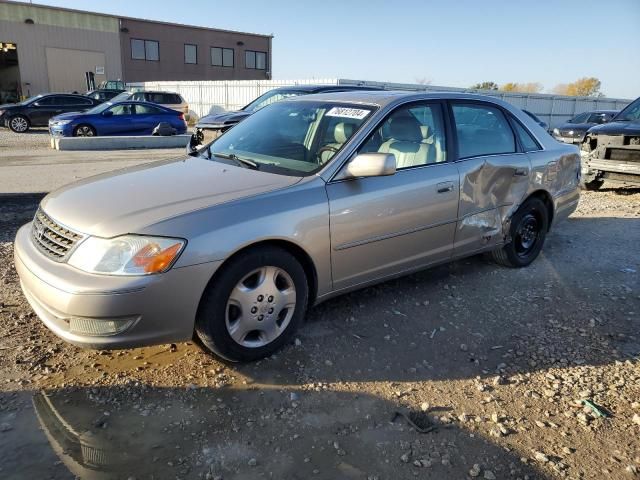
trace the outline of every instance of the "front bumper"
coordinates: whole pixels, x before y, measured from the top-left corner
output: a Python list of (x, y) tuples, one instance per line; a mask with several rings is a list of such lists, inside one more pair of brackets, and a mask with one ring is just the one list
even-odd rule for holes
[(59, 125), (53, 124), (49, 124), (49, 132), (51, 136), (58, 137), (66, 137), (73, 136), (73, 127), (71, 124)]
[[(89, 274), (63, 263), (56, 262), (45, 257), (32, 243), (30, 232), (31, 224), (27, 224), (18, 231), (15, 242), (14, 259), (23, 292), (33, 309), (47, 327), (54, 333), (65, 340), (80, 346), (101, 349), (126, 348), (188, 340), (192, 338), (198, 305), (202, 294), (209, 280), (221, 262), (212, 262), (180, 268), (174, 268), (163, 274), (133, 277), (125, 277)], [(107, 322), (112, 325), (125, 320), (126, 330), (114, 334), (98, 335), (91, 333)], [(73, 325), (92, 326), (81, 332), (73, 329)]]

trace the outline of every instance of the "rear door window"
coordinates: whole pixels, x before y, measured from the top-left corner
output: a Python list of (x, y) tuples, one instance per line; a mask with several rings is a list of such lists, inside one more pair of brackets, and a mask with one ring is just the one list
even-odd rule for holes
[(459, 159), (487, 155), (507, 154), (516, 152), (516, 143), (514, 133), (507, 119), (499, 108), (484, 104), (475, 104), (453, 103), (452, 108), (457, 135)]
[(165, 111), (160, 108), (150, 105), (135, 105), (135, 113), (139, 115), (152, 115), (164, 113)]

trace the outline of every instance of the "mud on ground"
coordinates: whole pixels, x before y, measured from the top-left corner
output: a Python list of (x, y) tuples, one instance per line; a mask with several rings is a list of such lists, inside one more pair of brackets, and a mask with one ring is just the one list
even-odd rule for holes
[(242, 366), (224, 364), (191, 343), (109, 352), (87, 351), (65, 344), (41, 325), (22, 296), (13, 265), (11, 241), (18, 226), (33, 217), (38, 196), (0, 198), (0, 478), (174, 478), (275, 479), (536, 478), (638, 478), (640, 459), (640, 190), (607, 190), (584, 193), (577, 213), (550, 233), (542, 255), (531, 267), (517, 271), (496, 266), (483, 257), (470, 258), (337, 298), (312, 309), (294, 344), (267, 360)]

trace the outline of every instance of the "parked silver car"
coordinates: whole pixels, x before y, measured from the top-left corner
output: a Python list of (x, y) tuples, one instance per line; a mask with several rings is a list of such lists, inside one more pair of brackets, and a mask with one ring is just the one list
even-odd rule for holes
[(262, 109), (192, 156), (94, 177), (55, 191), (44, 198), (33, 221), (20, 229), (15, 240), (15, 262), (25, 295), (40, 318), (56, 334), (73, 343), (96, 348), (130, 347), (191, 339), (195, 332), (205, 345), (220, 356), (237, 362), (262, 358), (287, 343), (303, 319), (307, 308), (338, 294), (458, 258), (490, 250), (498, 263), (514, 267), (527, 266), (540, 254), (548, 229), (575, 210), (579, 197), (580, 156), (577, 147), (559, 143), (520, 110), (495, 98), (457, 93), (409, 93), (380, 91), (335, 93), (296, 97)]

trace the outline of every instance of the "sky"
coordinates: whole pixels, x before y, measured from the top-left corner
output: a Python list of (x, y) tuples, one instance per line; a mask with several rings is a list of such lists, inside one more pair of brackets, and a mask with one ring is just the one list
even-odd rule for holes
[(541, 82), (546, 93), (558, 84), (571, 82), (582, 77), (596, 77), (602, 81), (601, 91), (609, 97), (632, 98), (640, 96), (640, 0), (539, 0), (529, 1), (507, 0), (325, 0), (314, 2), (302, 0), (194, 0), (180, 2), (165, 0), (116, 0), (88, 2), (84, 0), (37, 0), (33, 2), (83, 10), (89, 5), (91, 11), (180, 23), (273, 35), (272, 75), (274, 79), (339, 78), (409, 83), (425, 79), (433, 85), (467, 87), (480, 81), (509, 82)]

